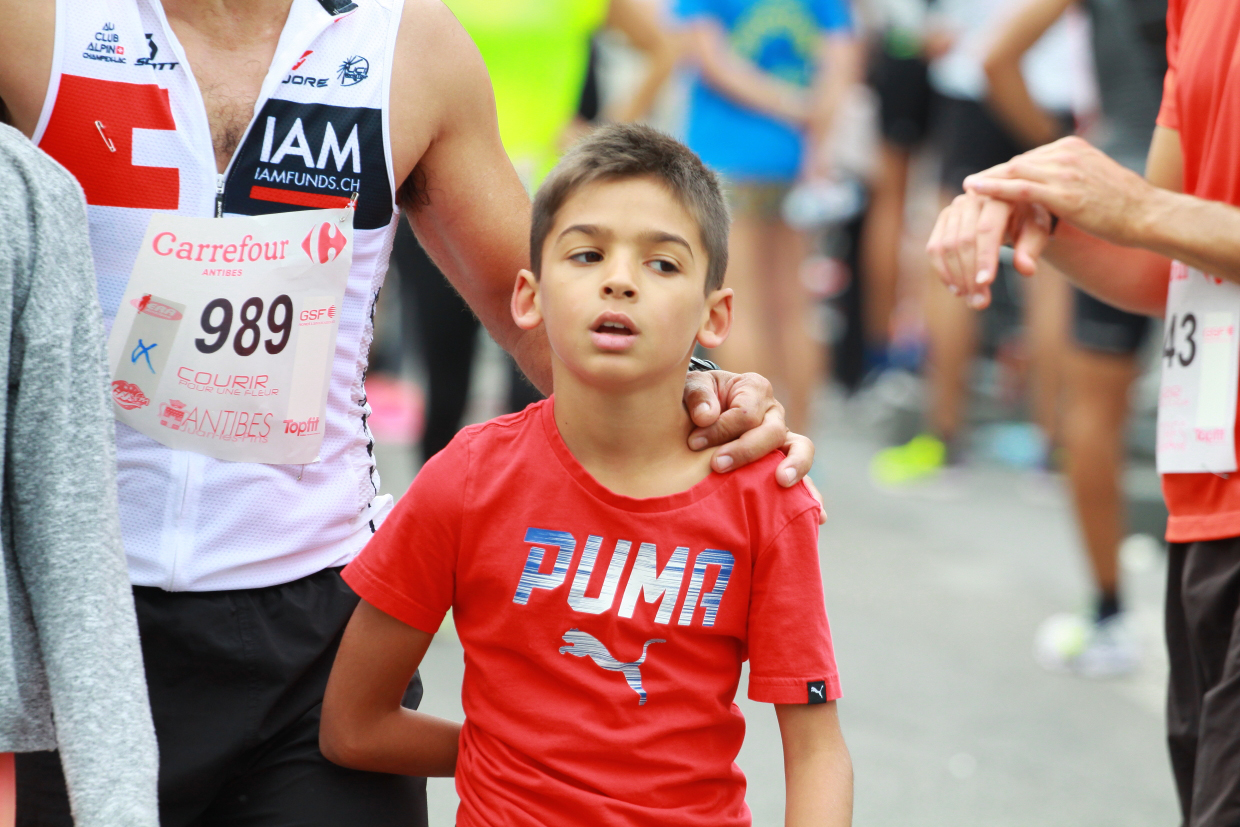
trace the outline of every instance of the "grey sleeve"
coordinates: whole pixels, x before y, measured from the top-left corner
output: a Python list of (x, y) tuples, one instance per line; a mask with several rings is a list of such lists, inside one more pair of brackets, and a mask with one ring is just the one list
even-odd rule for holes
[(46, 165), (24, 170), (30, 205), (30, 272), (24, 297), (17, 297), (11, 353), (8, 488), (12, 510), (13, 544), (33, 615), (50, 690), (55, 727), (76, 824), (84, 827), (156, 827), (157, 753), (131, 591), (120, 538), (116, 496), (114, 428), (107, 384), (102, 323), (96, 293), (83, 196), (72, 178), (48, 159)]

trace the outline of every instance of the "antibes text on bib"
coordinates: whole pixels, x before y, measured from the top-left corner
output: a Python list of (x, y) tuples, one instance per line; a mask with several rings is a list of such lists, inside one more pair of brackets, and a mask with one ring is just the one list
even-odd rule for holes
[(115, 418), (165, 445), (226, 460), (275, 464), (300, 464), (316, 461), (322, 441), (330, 372), (342, 302), (352, 256), (352, 208), (340, 208), (247, 217), (199, 218), (157, 213), (152, 216), (112, 329), (109, 345)]
[(1157, 462), (1159, 473), (1227, 473), (1237, 471), (1235, 437), (1237, 402), (1237, 371), (1240, 354), (1240, 285), (1204, 274), (1179, 262), (1172, 263), (1162, 354), (1162, 372), (1158, 419)]

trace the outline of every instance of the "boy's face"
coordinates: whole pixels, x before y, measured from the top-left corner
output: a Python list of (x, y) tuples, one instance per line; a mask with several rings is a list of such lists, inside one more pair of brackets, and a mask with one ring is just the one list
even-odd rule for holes
[(512, 301), (514, 317), (520, 327), (529, 330), (544, 322), (554, 355), (575, 375), (590, 384), (626, 384), (683, 370), (695, 341), (712, 348), (723, 342), (730, 327), (732, 291), (726, 288), (705, 294), (707, 259), (697, 222), (672, 194), (655, 179), (639, 178), (599, 182), (582, 187), (565, 201), (543, 246), (541, 280), (537, 281), (527, 270), (520, 273)]

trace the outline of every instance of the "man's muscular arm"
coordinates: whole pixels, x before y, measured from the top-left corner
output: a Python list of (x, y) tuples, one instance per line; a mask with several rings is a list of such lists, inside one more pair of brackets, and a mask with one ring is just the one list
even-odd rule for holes
[(503, 148), (498, 131), (495, 102), (485, 64), (466, 32), (442, 3), (412, 0), (406, 3), (394, 63), (391, 98), (393, 157), (397, 173), (411, 173), (401, 189), (402, 201), (420, 243), (500, 345), (514, 356), (525, 374), (546, 394), (551, 390), (549, 349), (543, 331), (523, 332), (513, 323), (508, 305), (518, 270), (529, 267), (530, 202)]
[(0, 0), (0, 20), (5, 21), (0, 27), (0, 97), (8, 110), (12, 125), (28, 137), (32, 135), (40, 114), (46, 94), (51, 71), (54, 41), (55, 7), (53, 0)]

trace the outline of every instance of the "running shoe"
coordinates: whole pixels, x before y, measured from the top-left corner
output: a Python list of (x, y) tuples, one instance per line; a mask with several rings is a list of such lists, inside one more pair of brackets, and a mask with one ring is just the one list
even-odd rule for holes
[(1113, 677), (1132, 673), (1139, 666), (1141, 653), (1139, 641), (1126, 615), (1122, 612), (1098, 622), (1077, 614), (1058, 614), (1049, 618), (1040, 626), (1035, 639), (1034, 656), (1039, 665), (1050, 671), (1071, 673), (1092, 678)]
[(923, 433), (904, 444), (883, 449), (874, 456), (870, 469), (873, 480), (879, 485), (893, 487), (914, 483), (937, 475), (947, 466), (948, 452), (946, 444), (935, 436)]

